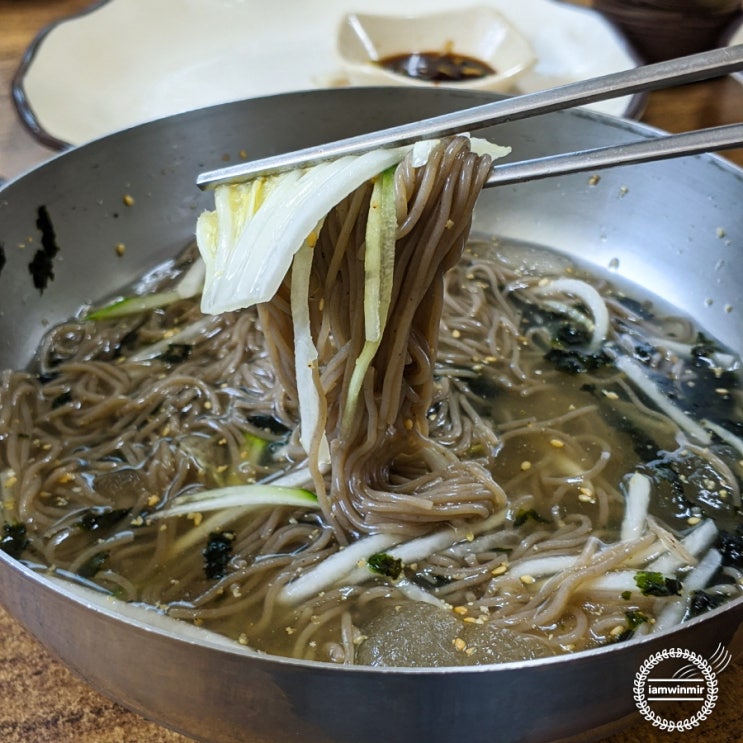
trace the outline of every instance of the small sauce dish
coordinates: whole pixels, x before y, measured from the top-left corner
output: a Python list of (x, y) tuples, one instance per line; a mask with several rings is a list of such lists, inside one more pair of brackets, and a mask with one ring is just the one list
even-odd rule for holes
[(381, 85), (442, 86), (505, 92), (512, 88), (519, 76), (529, 70), (536, 62), (536, 55), (530, 43), (499, 13), (488, 7), (476, 6), (459, 10), (412, 16), (402, 16), (350, 13), (345, 15), (338, 29), (337, 50), (350, 83), (354, 85), (377, 86)]

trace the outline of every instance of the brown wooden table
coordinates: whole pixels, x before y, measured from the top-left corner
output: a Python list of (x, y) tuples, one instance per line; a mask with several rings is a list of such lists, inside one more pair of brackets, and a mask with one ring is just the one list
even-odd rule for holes
[[(101, 696), (55, 660), (9, 616), (0, 609), (0, 742), (9, 743), (186, 743), (187, 739), (143, 719)], [(49, 157), (53, 152), (40, 145), (24, 128), (15, 113), (9, 92), (11, 81), (26, 47), (45, 25), (89, 6), (91, 0), (0, 0), (0, 176), (13, 177)], [(743, 121), (743, 86), (728, 78), (654, 93), (649, 96), (642, 121), (672, 132)], [(719, 677), (720, 696), (712, 714), (698, 729), (677, 734), (685, 743), (734, 742), (743, 739), (743, 713), (737, 691), (743, 687), (743, 663), (738, 662)], [(651, 743), (668, 740), (670, 734), (658, 731), (639, 717), (627, 730), (605, 739), (608, 743)], [(743, 166), (743, 149), (724, 155)], [(590, 5), (589, 0), (574, 0), (575, 4)]]

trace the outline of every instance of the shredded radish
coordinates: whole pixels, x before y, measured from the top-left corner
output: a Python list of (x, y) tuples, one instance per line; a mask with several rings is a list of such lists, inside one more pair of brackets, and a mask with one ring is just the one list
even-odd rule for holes
[(651, 487), (651, 482), (648, 477), (639, 473), (633, 473), (628, 482), (627, 494), (625, 502), (625, 513), (620, 534), (621, 541), (626, 541), (640, 537), (645, 529), (650, 499)]
[[(710, 547), (717, 538), (718, 530), (713, 521), (705, 520), (697, 526), (682, 539), (681, 543), (686, 551), (695, 557), (697, 557)], [(667, 552), (652, 562), (646, 569), (652, 572), (659, 572), (665, 575), (673, 574), (687, 563), (677, 553)]]
[(291, 301), (294, 335), (295, 371), (301, 424), (300, 431), (300, 441), (308, 456), (312, 450), (312, 443), (319, 435), (320, 441), (317, 453), (317, 460), (320, 467), (330, 463), (330, 451), (325, 430), (325, 406), (322, 401), (323, 392), (321, 388), (318, 366), (318, 353), (311, 333), (309, 307), (309, 290), (313, 248), (309, 243), (305, 242), (294, 257), (291, 281)]
[(399, 535), (385, 534), (376, 534), (359, 540), (340, 550), (304, 572), (297, 578), (285, 585), (279, 593), (278, 600), (286, 604), (297, 604), (333, 586), (343, 579), (361, 562), (365, 561), (371, 556), (379, 552), (383, 552), (400, 540)]
[(655, 405), (681, 428), (701, 443), (708, 445), (711, 440), (709, 433), (700, 425), (678, 407), (665, 395), (661, 391), (649, 376), (643, 367), (628, 356), (620, 355), (615, 362), (616, 367), (621, 371), (646, 395), (653, 401)]
[(715, 549), (710, 549), (699, 562), (697, 566), (691, 571), (684, 581), (684, 596), (678, 597), (669, 602), (658, 615), (652, 629), (656, 633), (674, 627), (681, 623), (688, 608), (690, 594), (695, 591), (703, 589), (710, 581), (719, 568), (722, 562), (722, 555)]
[(609, 332), (609, 314), (606, 304), (597, 290), (586, 282), (577, 279), (559, 278), (536, 287), (536, 293), (544, 296), (567, 293), (575, 297), (585, 304), (592, 316), (592, 339), (589, 347), (596, 351), (606, 339)]

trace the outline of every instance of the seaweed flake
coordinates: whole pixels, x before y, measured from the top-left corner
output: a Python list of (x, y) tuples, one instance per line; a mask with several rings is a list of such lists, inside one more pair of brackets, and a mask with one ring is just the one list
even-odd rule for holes
[(232, 555), (233, 542), (235, 538), (235, 532), (225, 531), (227, 532), (213, 532), (209, 534), (208, 542), (206, 547), (202, 552), (204, 560), (204, 572), (207, 579), (218, 579), (223, 577), (226, 573), (227, 566)]
[(50, 281), (54, 279), (54, 272), (53, 261), (60, 249), (57, 243), (56, 236), (49, 213), (45, 205), (41, 205), (38, 210), (36, 225), (41, 233), (41, 243), (42, 247), (37, 250), (28, 266), (33, 280), (34, 287), (43, 293)]

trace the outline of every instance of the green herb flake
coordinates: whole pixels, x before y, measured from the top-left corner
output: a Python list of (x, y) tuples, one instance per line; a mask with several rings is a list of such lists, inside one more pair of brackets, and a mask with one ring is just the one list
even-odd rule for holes
[(643, 612), (639, 610), (631, 610), (626, 612), (625, 613), (629, 629), (634, 631), (642, 624), (649, 622), (649, 617)]
[(627, 628), (615, 635), (610, 640), (610, 644), (627, 641), (633, 637), (637, 628), (644, 623), (649, 622), (649, 616), (638, 610), (631, 610), (624, 613), (627, 621)]
[(374, 572), (392, 579), (397, 580), (402, 573), (403, 568), (403, 564), (402, 560), (394, 557), (386, 553), (378, 553), (370, 556), (367, 560), (367, 566)]
[(635, 582), (643, 595), (661, 597), (676, 595), (680, 595), (681, 584), (678, 580), (666, 577), (661, 573), (648, 571), (640, 571), (635, 576)]

